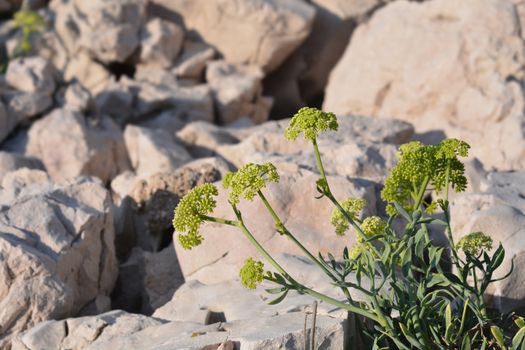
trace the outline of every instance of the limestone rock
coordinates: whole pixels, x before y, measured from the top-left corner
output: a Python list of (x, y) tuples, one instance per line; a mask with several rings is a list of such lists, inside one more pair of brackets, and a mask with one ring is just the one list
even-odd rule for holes
[(492, 172), (479, 185), (480, 191), (456, 196), (451, 204), (452, 222), (452, 228), (456, 242), (464, 235), (472, 232), (481, 231), (491, 236), (494, 242), (494, 250), (500, 242), (506, 250), (505, 260), (495, 274), (495, 278), (502, 277), (509, 271), (512, 258), (514, 262), (514, 270), (509, 278), (496, 282), (489, 287), (488, 292), (492, 304), (503, 312), (507, 312), (525, 307), (525, 294), (519, 286), (525, 283), (523, 271), (523, 264), (525, 257), (525, 248), (522, 243), (525, 236), (525, 195), (524, 190), (525, 186), (525, 172)]
[(51, 64), (43, 58), (39, 57), (31, 57), (27, 58), (17, 58), (9, 62), (8, 68), (6, 74), (6, 80), (9, 85), (20, 91), (30, 93), (40, 93), (49, 96), (54, 92), (56, 86), (54, 78), (54, 70)]
[[(128, 336), (116, 337), (109, 341), (98, 343), (96, 349), (104, 350), (134, 349), (157, 349), (161, 348), (197, 350), (208, 349), (233, 350), (238, 348), (255, 350), (272, 349), (297, 349), (302, 347), (304, 343), (304, 313), (296, 312), (290, 314), (258, 318), (250, 320), (219, 323), (207, 326), (198, 325), (190, 323), (172, 322), (163, 325), (149, 327), (141, 331)], [(334, 350), (343, 348), (345, 327), (344, 320), (323, 315), (317, 317), (316, 342), (320, 348)]]
[(90, 56), (104, 63), (123, 62), (132, 55), (139, 45), (140, 41), (140, 31), (144, 18), (146, 2), (141, 0), (126, 0), (112, 1), (104, 0), (88, 1), (76, 0), (65, 3), (59, 0), (55, 0), (50, 6), (56, 13), (55, 28), (70, 53), (74, 55), (81, 50), (86, 50)]
[(119, 274), (113, 294), (113, 307), (131, 312), (150, 314), (156, 309), (171, 300), (174, 293), (184, 282), (173, 246), (171, 245), (156, 253), (142, 250), (141, 248), (134, 248), (126, 262), (120, 265), (119, 270)]
[(140, 331), (149, 327), (161, 325), (163, 321), (142, 315), (130, 314), (120, 310), (115, 310), (97, 316), (77, 318), (71, 318), (64, 320), (43, 322), (18, 336), (13, 343), (12, 350), (22, 349), (25, 350), (37, 350), (54, 349), (58, 350), (73, 349), (84, 349), (88, 347), (95, 349), (100, 345), (115, 337), (129, 335)]
[(111, 184), (114, 194), (114, 201), (118, 207), (116, 211), (116, 222), (120, 225), (117, 229), (117, 238), (116, 242), (117, 248), (125, 256), (131, 247), (136, 245), (148, 251), (158, 251), (166, 240), (166, 236), (171, 236), (173, 231), (172, 222), (174, 209), (180, 199), (195, 186), (207, 182), (213, 182), (222, 178), (228, 168), (224, 161), (214, 158), (205, 158), (188, 163), (172, 172), (166, 173), (157, 173), (142, 177), (124, 173), (113, 180)]
[(330, 73), (341, 57), (345, 50), (355, 27), (366, 18), (368, 13), (383, 3), (383, 0), (360, 0), (356, 1), (336, 0), (314, 0), (309, 3), (316, 9), (316, 15), (309, 36), (286, 60), (281, 66), (266, 77), (264, 81), (265, 92), (274, 98), (274, 106), (271, 116), (279, 119), (292, 116), (300, 107), (314, 105), (321, 101)]
[(57, 180), (68, 179), (81, 175), (91, 175), (96, 176), (106, 182), (129, 167), (127, 155), (122, 134), (116, 125), (110, 120), (106, 118), (95, 120), (90, 120), (75, 112), (65, 109), (58, 109), (32, 124), (30, 129), (27, 150), (27, 154), (41, 159), (52, 178)]
[(188, 78), (198, 80), (202, 80), (204, 75), (204, 71), (206, 67), (206, 63), (215, 57), (215, 50), (207, 44), (191, 40), (185, 40), (182, 50), (182, 53), (177, 60), (173, 69), (173, 71), (178, 78)]
[(142, 33), (141, 52), (140, 59), (148, 65), (159, 66), (165, 68), (171, 67), (181, 48), (184, 36), (182, 28), (170, 22), (156, 18), (146, 24), (144, 32)]
[(77, 83), (73, 83), (67, 87), (64, 96), (64, 102), (65, 108), (71, 109), (77, 112), (85, 112), (90, 108), (92, 101), (91, 95), (88, 90), (84, 88), (81, 84)]
[(99, 91), (110, 78), (110, 74), (104, 66), (96, 62), (85, 53), (81, 52), (69, 60), (64, 72), (64, 79), (67, 81), (77, 81), (93, 95)]
[(150, 129), (138, 126), (128, 125), (124, 132), (124, 138), (131, 162), (131, 164), (136, 173), (140, 175), (145, 175), (163, 172), (172, 172), (181, 166), (185, 163), (189, 162), (192, 158), (185, 148), (179, 143), (175, 141), (174, 137), (163, 130), (157, 129)]
[(35, 158), (23, 156), (23, 155), (1, 151), (0, 152), (0, 184), (5, 176), (10, 172), (23, 168), (35, 169), (44, 170), (44, 167), (41, 161)]
[[(413, 134), (413, 128), (410, 124), (395, 120), (377, 120), (370, 118), (355, 116), (339, 117), (339, 130), (335, 133), (321, 134), (317, 141), (323, 157), (325, 169), (328, 173), (336, 175), (363, 177), (376, 180), (384, 179), (395, 163), (396, 144), (407, 142)], [(284, 138), (284, 130), (289, 121), (282, 120), (278, 122), (270, 122), (250, 130), (249, 135), (238, 144), (221, 144), (214, 150), (224, 158), (239, 167), (250, 161), (272, 161), (276, 163), (290, 163), (317, 172), (317, 168), (312, 146), (301, 138), (292, 143)]]
[(261, 123), (267, 120), (270, 109), (272, 105), (272, 100), (262, 96), (262, 87), (261, 83), (262, 73), (256, 66), (236, 65), (230, 64), (225, 61), (213, 61), (208, 63), (206, 73), (206, 80), (212, 89), (219, 114), (220, 122), (227, 124), (241, 117), (248, 117), (256, 123)]
[(180, 15), (187, 29), (197, 31), (206, 42), (217, 48), (224, 56), (227, 61), (233, 63), (245, 63), (259, 66), (266, 72), (274, 70), (294, 51), (309, 34), (315, 14), (314, 9), (304, 2), (289, 0), (275, 0), (271, 1), (261, 0), (219, 0), (215, 1), (199, 0), (154, 0), (153, 3), (161, 7), (160, 11), (165, 11), (163, 7)]
[(0, 347), (5, 348), (15, 334), (26, 329), (39, 322), (55, 318), (74, 316), (81, 308), (100, 295), (107, 295), (111, 292), (117, 273), (117, 263), (114, 250), (114, 232), (110, 197), (99, 181), (87, 178), (78, 178), (74, 181), (59, 186), (49, 182), (34, 182), (23, 187), (7, 187), (0, 190), (0, 204), (3, 208), (0, 220), (0, 279), (5, 282), (0, 287), (0, 323), (2, 327), (2, 334), (0, 338)]
[(8, 105), (10, 112), (16, 115), (19, 122), (22, 122), (38, 115), (50, 109), (53, 104), (53, 98), (49, 95), (37, 92), (32, 93), (22, 92), (12, 92), (10, 93), (5, 93), (4, 96), (8, 102)]
[(323, 108), (338, 114), (353, 113), (379, 117), (392, 117), (406, 120), (414, 124), (418, 132), (442, 130), (450, 137), (462, 138), (472, 145), (472, 154), (489, 166), (495, 166), (503, 170), (523, 168), (525, 163), (524, 115), (525, 105), (522, 82), (525, 77), (525, 52), (518, 8), (513, 1), (473, 0), (459, 2), (452, 0), (439, 0), (422, 3), (403, 1), (395, 1), (375, 12), (371, 19), (357, 28), (345, 53), (330, 76)]
[(207, 157), (215, 155), (217, 150), (221, 145), (236, 144), (240, 142), (233, 131), (226, 128), (222, 128), (210, 123), (200, 122), (192, 122), (194, 123), (189, 123), (176, 134), (179, 139), (184, 143), (191, 154), (195, 157)]

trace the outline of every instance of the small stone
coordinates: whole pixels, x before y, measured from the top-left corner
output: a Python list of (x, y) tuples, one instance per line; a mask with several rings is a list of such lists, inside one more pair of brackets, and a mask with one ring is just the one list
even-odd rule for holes
[(183, 47), (182, 55), (178, 58), (172, 71), (173, 71), (176, 76), (180, 78), (187, 78), (194, 79), (199, 81), (203, 79), (207, 62), (212, 60), (215, 56), (215, 50), (207, 44), (190, 40), (185, 40)]
[(6, 80), (9, 85), (20, 91), (30, 93), (39, 93), (50, 96), (54, 91), (56, 87), (54, 76), (54, 69), (48, 61), (39, 57), (30, 57), (28, 58), (17, 58), (9, 62), (8, 68), (6, 74)]

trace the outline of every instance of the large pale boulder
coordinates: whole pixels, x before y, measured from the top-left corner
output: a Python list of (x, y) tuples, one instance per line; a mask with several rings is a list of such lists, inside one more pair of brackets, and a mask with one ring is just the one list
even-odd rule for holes
[(67, 109), (58, 109), (32, 124), (29, 133), (29, 138), (26, 153), (41, 159), (50, 175), (57, 180), (68, 179), (81, 175), (90, 175), (97, 176), (105, 182), (110, 180), (119, 173), (129, 168), (129, 162), (121, 131), (109, 118), (103, 118), (90, 120), (78, 113)]
[(156, 0), (151, 2), (161, 7), (159, 13), (167, 13), (166, 9), (178, 13), (187, 29), (196, 31), (208, 43), (216, 47), (228, 62), (235, 63), (245, 63), (259, 66), (266, 72), (274, 70), (294, 51), (309, 34), (316, 11), (305, 2), (292, 0)]
[(525, 167), (524, 92), (522, 83), (525, 76), (525, 50), (520, 20), (523, 16), (514, 1), (506, 0), (437, 0), (426, 2), (395, 1), (374, 13), (371, 19), (357, 28), (344, 55), (329, 77), (323, 109), (340, 114), (354, 113), (380, 117), (392, 117), (406, 120), (414, 124), (418, 132), (442, 130), (450, 137), (458, 137), (467, 141), (473, 146), (472, 153), (488, 165), (504, 169), (517, 169)]
[(511, 261), (514, 260), (514, 271), (508, 278), (492, 284), (488, 291), (490, 300), (493, 305), (504, 312), (510, 311), (525, 307), (525, 292), (521, 287), (525, 282), (524, 272), (525, 256), (525, 247), (524, 243), (525, 233), (525, 172), (496, 172), (490, 173), (479, 183), (479, 191), (456, 196), (452, 202), (451, 212), (452, 216), (452, 227), (456, 241), (468, 233), (480, 231), (490, 235), (494, 241), (494, 250), (500, 242), (506, 250), (505, 260), (494, 277), (503, 277), (511, 267)]
[(81, 309), (100, 296), (108, 296), (112, 289), (117, 275), (117, 263), (114, 248), (114, 232), (110, 195), (100, 182), (89, 178), (78, 178), (72, 182), (59, 185), (34, 177), (30, 182), (11, 181), (11, 185), (0, 189), (0, 204), (3, 209), (0, 218), (0, 308), (0, 324), (2, 331), (0, 338), (0, 348), (9, 348), (10, 340), (17, 333), (29, 328), (38, 322), (76, 315)]
[(9, 62), (8, 68), (5, 77), (8, 84), (19, 91), (31, 93), (39, 92), (49, 96), (54, 92), (56, 86), (55, 81), (54, 70), (51, 64), (43, 58), (39, 57), (29, 57), (27, 58), (17, 58)]

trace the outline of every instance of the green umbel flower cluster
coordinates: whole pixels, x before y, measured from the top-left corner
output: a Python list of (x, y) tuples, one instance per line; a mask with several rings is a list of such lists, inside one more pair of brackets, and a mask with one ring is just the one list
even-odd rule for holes
[(193, 189), (181, 199), (175, 210), (173, 225), (176, 231), (181, 232), (178, 236), (179, 241), (182, 247), (186, 249), (191, 249), (201, 244), (203, 239), (199, 232), (200, 225), (204, 222), (203, 216), (212, 212), (216, 206), (216, 202), (214, 196), (218, 196), (218, 191), (214, 184), (207, 183), (198, 186)]
[(279, 182), (279, 176), (274, 165), (270, 163), (260, 164), (248, 163), (237, 171), (226, 174), (223, 180), (223, 185), (225, 189), (230, 189), (229, 198), (230, 202), (234, 205), (237, 205), (241, 196), (247, 200), (251, 201), (259, 191), (265, 187), (268, 182)]
[(382, 198), (389, 203), (397, 202), (406, 207), (410, 207), (410, 198), (414, 199), (417, 190), (427, 178), (438, 194), (446, 186), (447, 168), (449, 168), (449, 182), (456, 191), (460, 192), (466, 189), (467, 180), (464, 174), (465, 171), (464, 166), (458, 159), (458, 157), (467, 157), (470, 146), (464, 142), (456, 139), (449, 139), (441, 142), (437, 145), (425, 145), (417, 141), (411, 142), (400, 147), (397, 155), (398, 159), (398, 163), (393, 169), (390, 176), (386, 179), (384, 188), (381, 193)]
[[(355, 220), (360, 212), (366, 206), (366, 200), (362, 199), (349, 198), (341, 203), (342, 208), (349, 214), (351, 218)], [(342, 236), (348, 229), (350, 224), (341, 212), (336, 208), (334, 208), (331, 215), (331, 224), (335, 227), (335, 231), (337, 235)]]
[(314, 141), (318, 135), (320, 133), (327, 130), (337, 131), (338, 127), (337, 119), (334, 113), (324, 112), (318, 109), (309, 107), (304, 107), (299, 110), (292, 118), (284, 134), (285, 138), (289, 140), (295, 140), (302, 132), (306, 140)]
[(377, 216), (371, 216), (364, 219), (361, 225), (361, 230), (368, 236), (372, 236), (380, 234), (384, 231), (387, 225), (387, 224), (384, 220)]
[(257, 285), (263, 281), (264, 277), (264, 264), (260, 261), (256, 261), (250, 258), (245, 261), (244, 266), (240, 270), (239, 274), (241, 281), (242, 285), (246, 288), (251, 289), (255, 289)]
[(482, 250), (489, 250), (492, 248), (493, 242), (492, 238), (482, 232), (473, 232), (461, 238), (457, 244), (455, 248), (463, 250), (467, 254), (475, 256), (479, 254)]

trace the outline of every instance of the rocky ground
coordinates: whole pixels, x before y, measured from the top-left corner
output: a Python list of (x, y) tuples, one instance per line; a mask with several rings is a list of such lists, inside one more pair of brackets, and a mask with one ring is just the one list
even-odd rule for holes
[[(355, 244), (353, 236), (337, 237), (329, 221), (331, 205), (315, 198), (315, 157), (306, 143), (291, 143), (282, 138), (287, 119), (304, 104), (339, 114), (340, 132), (318, 140), (335, 196), (364, 197), (368, 202), (366, 214), (384, 214), (379, 192), (400, 144), (414, 139), (429, 142), (456, 136), (472, 144), (472, 155), (467, 164), (469, 192), (453, 197), (453, 228), (458, 236), (474, 231), (485, 231), (508, 250), (503, 273), (514, 257), (515, 270), (511, 277), (494, 285), (489, 294), (492, 304), (505, 312), (525, 308), (525, 94), (525, 2), (521, 0), (431, 0), (422, 2), (370, 0), (69, 0), (36, 1), (0, 0), (0, 56), (10, 60), (0, 80), (0, 349), (297, 349), (311, 336), (312, 298), (292, 293), (283, 303), (270, 307), (264, 289), (244, 290), (236, 278), (243, 260), (257, 253), (232, 227), (206, 225), (204, 244), (187, 252), (173, 241), (172, 213), (180, 198), (197, 184), (220, 181), (223, 175), (247, 162), (272, 161), (279, 169), (282, 181), (269, 187), (266, 195), (291, 229), (311, 250), (339, 254), (343, 247)], [(254, 233), (300, 281), (338, 298), (324, 276), (279, 235), (259, 202), (239, 206)], [(318, 306), (315, 336), (318, 349), (341, 349), (347, 331), (343, 312), (323, 303)], [(21, 7), (40, 12), (47, 27), (30, 35), (31, 50), (22, 57), (15, 55), (23, 39), (10, 17)], [(223, 192), (219, 194), (217, 216), (232, 217)]]

